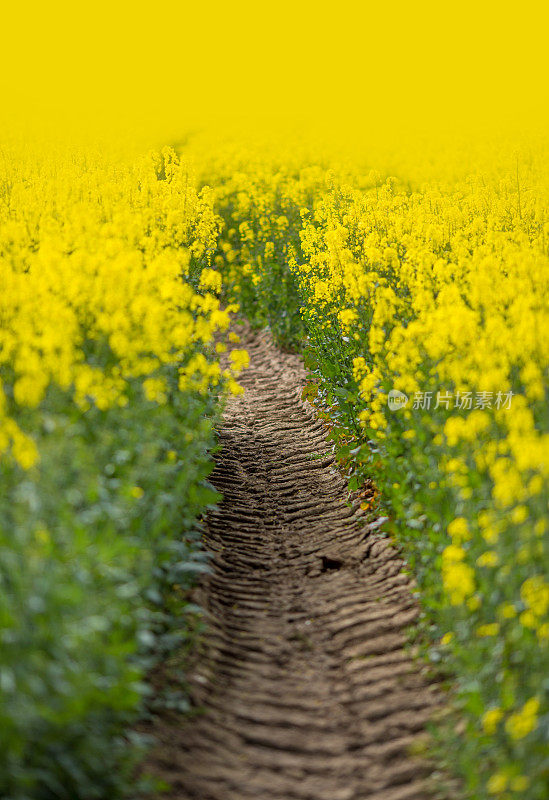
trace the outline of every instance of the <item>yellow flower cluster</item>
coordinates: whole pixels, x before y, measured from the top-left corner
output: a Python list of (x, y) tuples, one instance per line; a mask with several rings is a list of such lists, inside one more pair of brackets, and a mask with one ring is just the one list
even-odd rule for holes
[(520, 711), (510, 716), (506, 722), (505, 727), (512, 739), (516, 740), (521, 739), (528, 735), (531, 731), (535, 729), (537, 722), (537, 718), (540, 705), (539, 699), (535, 698), (531, 698), (525, 703)]
[[(448, 611), (440, 615), (444, 631), (462, 631), (454, 650), (463, 656), (464, 671), (485, 670), (480, 699), (469, 702), (493, 707), (483, 718), (484, 731), (495, 737), (499, 720), (504, 718), (503, 734), (511, 744), (533, 734), (537, 743), (544, 737), (538, 726), (539, 699), (525, 700), (548, 667), (549, 589), (546, 579), (549, 550), (545, 521), (549, 473), (549, 437), (546, 410), (549, 340), (548, 186), (542, 151), (534, 152), (507, 175), (489, 170), (492, 160), (487, 157), (485, 171), (451, 182), (431, 182), (413, 188), (391, 178), (373, 187), (337, 186), (315, 203), (302, 232), (303, 257), (297, 264), (307, 333), (324, 361), (344, 365), (354, 384), (337, 381), (354, 401), (354, 416), (385, 455), (385, 471), (397, 488), (390, 493), (397, 508), (406, 508), (406, 517), (425, 517), (435, 528), (446, 521), (449, 542), (441, 552), (440, 575)], [(414, 493), (401, 490), (407, 475), (426, 487), (421, 505)], [(408, 404), (396, 411), (387, 403), (390, 389), (407, 394)], [(523, 758), (522, 769), (539, 770), (534, 748), (527, 761), (509, 746), (517, 759)], [(515, 776), (504, 783), (509, 794), (522, 792), (523, 783)], [(328, 365), (319, 368), (329, 385), (336, 383)], [(353, 414), (338, 400), (339, 409), (352, 421)], [(494, 793), (498, 781), (493, 777), (487, 789)], [(509, 648), (521, 652), (509, 657)], [(492, 670), (483, 665), (493, 659)]]
[(462, 547), (453, 544), (446, 547), (442, 554), (442, 577), (444, 587), (449, 596), (452, 605), (459, 605), (463, 603), (465, 599), (473, 594), (475, 589), (474, 574), (472, 569), (468, 564), (464, 563), (466, 553)]
[(203, 354), (215, 332), (228, 326), (230, 309), (222, 310), (217, 295), (221, 288), (221, 274), (210, 266), (220, 224), (213, 210), (210, 191), (197, 191), (192, 169), (169, 148), (130, 160), (89, 150), (58, 153), (5, 146), (0, 161), (0, 377), (0, 454), (9, 451), (21, 466), (29, 469), (39, 457), (31, 435), (18, 424), (23, 410), (40, 406), (51, 386), (67, 393), (84, 412), (92, 403), (100, 409), (127, 404), (129, 382), (139, 381), (147, 400), (165, 404), (169, 393), (167, 367), (179, 368), (179, 389), (205, 392), (222, 378), (219, 364)]

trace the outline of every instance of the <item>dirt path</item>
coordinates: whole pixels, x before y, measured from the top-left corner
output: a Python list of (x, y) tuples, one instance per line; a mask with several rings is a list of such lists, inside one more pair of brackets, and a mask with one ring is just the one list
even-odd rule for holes
[(226, 497), (220, 509), (208, 519), (207, 545), (214, 554), (213, 573), (202, 585), (200, 601), (209, 614), (208, 656), (191, 677), (193, 701), (206, 712), (187, 722), (162, 721), (156, 732), (161, 741), (148, 766), (175, 787), (165, 797), (199, 800), (403, 800), (425, 798), (424, 767), (408, 755), (408, 748), (422, 729), (436, 694), (404, 653), (404, 628), (414, 620), (416, 609), (397, 555), (346, 502), (345, 486), (327, 453), (324, 430), (299, 397), (306, 376), (297, 357), (278, 353), (266, 334), (250, 335), (245, 343), (251, 357), (251, 367), (242, 377), (245, 395), (230, 402), (221, 435), (223, 449), (212, 481)]

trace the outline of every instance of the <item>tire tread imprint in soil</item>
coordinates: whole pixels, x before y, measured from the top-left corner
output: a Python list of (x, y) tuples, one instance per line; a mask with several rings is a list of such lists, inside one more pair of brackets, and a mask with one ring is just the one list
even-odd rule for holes
[(212, 573), (203, 579), (198, 598), (205, 610), (208, 624), (204, 652), (189, 676), (192, 703), (204, 710), (188, 720), (166, 715), (153, 726), (158, 741), (146, 768), (173, 786), (163, 797), (193, 800), (425, 800), (428, 765), (410, 754), (410, 750), (437, 703), (437, 691), (405, 651), (406, 630), (418, 613), (399, 557), (387, 540), (369, 528), (364, 511), (346, 504), (346, 486), (326, 448), (325, 430), (300, 394), (307, 378), (299, 357), (278, 352), (268, 334), (245, 331), (244, 343), (252, 362), (241, 378), (246, 393), (229, 401), (220, 435), (222, 447), (211, 482), (225, 495), (221, 506), (207, 519), (206, 546), (212, 553)]

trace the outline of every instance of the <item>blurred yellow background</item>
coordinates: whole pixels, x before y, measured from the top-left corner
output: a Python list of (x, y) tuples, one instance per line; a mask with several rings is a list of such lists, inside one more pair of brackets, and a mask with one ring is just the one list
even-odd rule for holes
[(321, 127), (348, 128), (455, 128), (543, 126), (547, 121), (547, 3), (433, 2), (348, 3), (278, 2), (274, 4), (242, 2), (173, 2), (163, 0), (153, 3), (107, 2), (70, 3), (54, 0), (48, 3), (25, 2), (3, 9), (1, 56), (2, 117), (47, 129), (126, 130), (162, 138), (207, 120), (242, 119), (250, 126), (258, 119), (314, 119)]

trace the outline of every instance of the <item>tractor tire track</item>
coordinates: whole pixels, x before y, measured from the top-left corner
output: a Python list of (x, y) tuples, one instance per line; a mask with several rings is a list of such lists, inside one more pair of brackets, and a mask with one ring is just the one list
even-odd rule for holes
[(252, 365), (240, 378), (246, 393), (229, 402), (220, 436), (223, 448), (211, 481), (225, 495), (222, 504), (207, 520), (206, 545), (212, 554), (212, 573), (202, 581), (198, 598), (207, 615), (206, 651), (189, 677), (193, 704), (204, 711), (189, 720), (162, 719), (154, 728), (158, 743), (146, 766), (173, 787), (161, 797), (200, 800), (424, 800), (429, 765), (408, 754), (437, 703), (437, 690), (405, 651), (406, 628), (416, 620), (417, 610), (401, 560), (388, 541), (377, 534), (358, 504), (348, 506), (346, 486), (327, 450), (324, 427), (300, 396), (306, 373), (298, 357), (280, 353), (265, 332), (245, 334)]

